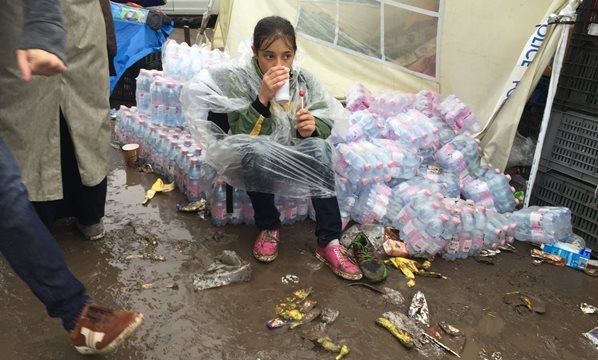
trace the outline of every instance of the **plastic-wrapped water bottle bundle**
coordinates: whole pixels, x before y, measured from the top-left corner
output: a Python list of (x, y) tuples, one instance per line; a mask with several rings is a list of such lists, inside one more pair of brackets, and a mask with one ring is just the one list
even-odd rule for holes
[(408, 146), (412, 146), (420, 151), (428, 151), (426, 150), (436, 151), (439, 147), (439, 140), (438, 135), (439, 129), (432, 124), (431, 120), (422, 113), (416, 110), (410, 110), (404, 113), (401, 113), (387, 119), (386, 126), (388, 139), (397, 141)]
[(353, 207), (351, 215), (352, 219), (362, 224), (371, 224), (375, 222), (381, 223), (383, 218), (385, 217), (389, 201), (393, 191), (387, 186), (383, 184), (373, 184), (362, 191)]
[(460, 133), (464, 131), (468, 131), (472, 133), (477, 133), (483, 129), (477, 119), (469, 107), (462, 102), (456, 95), (449, 95), (440, 102), (438, 109), (443, 119), (456, 133)]
[(440, 99), (440, 95), (434, 92), (427, 90), (422, 90), (416, 94), (414, 105), (414, 109), (418, 110), (432, 120), (440, 120), (441, 116), (438, 106)]
[(362, 110), (351, 113), (347, 126), (337, 126), (333, 128), (331, 135), (329, 139), (333, 144), (342, 143), (348, 143), (366, 140), (371, 140), (376, 138), (383, 137), (385, 129), (384, 123), (381, 120), (378, 115), (368, 110)]
[(436, 183), (441, 183), (446, 184), (446, 197), (455, 198), (459, 198), (461, 194), (461, 189), (460, 178), (456, 174), (449, 171), (446, 171), (436, 165), (432, 164), (433, 165), (427, 165), (420, 167), (419, 171), (419, 175), (425, 179), (432, 181)]
[(389, 91), (370, 96), (369, 102), (370, 104), (370, 109), (382, 117), (386, 118), (395, 116), (412, 108), (415, 101), (415, 94), (405, 93), (398, 91)]
[(367, 109), (370, 107), (369, 100), (371, 93), (363, 84), (357, 83), (347, 92), (346, 99), (346, 104), (345, 106), (349, 111), (354, 112)]
[(442, 183), (438, 183), (419, 177), (417, 177), (403, 182), (392, 188), (392, 195), (389, 202), (388, 207), (384, 221), (384, 223), (392, 226), (396, 228), (400, 225), (399, 220), (399, 214), (402, 209), (411, 202), (414, 197), (421, 193), (428, 194), (439, 193), (445, 196), (447, 188), (446, 184)]
[(517, 224), (514, 235), (517, 240), (534, 242), (535, 243), (552, 243), (566, 240), (572, 236), (571, 212), (570, 209), (562, 207), (546, 207), (533, 206), (505, 215), (513, 222)]
[(206, 46), (201, 46), (195, 45), (189, 46), (186, 42), (178, 43), (172, 39), (162, 45), (162, 61), (165, 77), (183, 82), (186, 82), (190, 80), (203, 69), (215, 65), (224, 63), (230, 61), (229, 55), (217, 49), (211, 50)]

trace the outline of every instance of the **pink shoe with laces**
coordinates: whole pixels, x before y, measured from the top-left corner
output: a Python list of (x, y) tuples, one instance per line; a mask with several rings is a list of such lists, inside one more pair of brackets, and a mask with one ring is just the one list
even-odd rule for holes
[(279, 234), (279, 230), (261, 230), (258, 235), (255, 241), (253, 249), (253, 254), (255, 258), (259, 261), (264, 262), (271, 262), (276, 259), (278, 254)]
[(358, 280), (362, 278), (362, 273), (355, 261), (344, 246), (340, 244), (333, 245), (329, 245), (323, 248), (318, 246), (316, 248), (316, 258), (328, 265), (335, 274), (343, 279), (352, 280)]

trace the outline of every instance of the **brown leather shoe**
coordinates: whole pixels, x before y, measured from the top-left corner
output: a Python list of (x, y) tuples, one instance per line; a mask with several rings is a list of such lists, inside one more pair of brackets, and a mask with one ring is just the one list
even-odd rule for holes
[(99, 307), (94, 304), (86, 304), (78, 320), (74, 329), (69, 335), (73, 344), (79, 353), (86, 355), (91, 354), (104, 354), (113, 351), (128, 336), (136, 330), (139, 325), (143, 322), (143, 314), (138, 312), (120, 311), (116, 311)]

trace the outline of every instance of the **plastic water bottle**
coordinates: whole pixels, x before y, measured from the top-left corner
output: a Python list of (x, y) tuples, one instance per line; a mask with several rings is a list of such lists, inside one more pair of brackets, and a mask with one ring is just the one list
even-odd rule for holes
[(214, 184), (212, 188), (210, 199), (210, 207), (212, 218), (216, 226), (224, 226), (228, 221), (228, 217), (226, 205), (226, 185), (223, 178), (218, 178)]

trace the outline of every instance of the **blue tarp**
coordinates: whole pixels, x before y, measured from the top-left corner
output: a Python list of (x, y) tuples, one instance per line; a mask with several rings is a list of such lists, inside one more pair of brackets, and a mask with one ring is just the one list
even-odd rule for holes
[(114, 59), (114, 65), (116, 72), (116, 76), (110, 76), (110, 92), (111, 94), (122, 75), (128, 68), (144, 57), (152, 53), (160, 51), (161, 47), (173, 30), (172, 23), (168, 25), (163, 25), (161, 29), (155, 30), (144, 24), (140, 24), (132, 22), (119, 20), (114, 20), (114, 24), (117, 43), (117, 54)]

